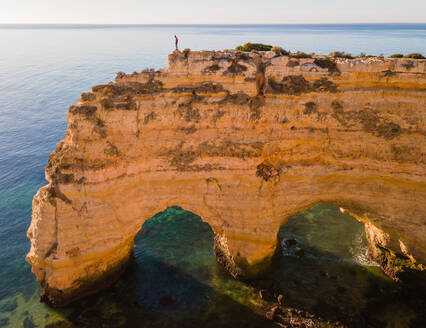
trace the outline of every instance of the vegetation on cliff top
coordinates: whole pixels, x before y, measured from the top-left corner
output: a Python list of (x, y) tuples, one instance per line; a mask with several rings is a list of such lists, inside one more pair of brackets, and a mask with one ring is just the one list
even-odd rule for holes
[(410, 53), (412, 54), (408, 54), (404, 56), (404, 58), (419, 59), (426, 59), (421, 53)]
[(389, 57), (390, 58), (401, 58), (418, 59), (426, 59), (421, 53), (412, 53), (404, 56), (403, 54), (394, 54)]
[(254, 51), (270, 51), (273, 47), (274, 46), (257, 43), (247, 43), (243, 45), (241, 45), (236, 47), (236, 50), (241, 51), (251, 52)]
[[(260, 43), (250, 43), (250, 42), (243, 45), (237, 46), (235, 49), (238, 51), (248, 52), (263, 51), (271, 51), (275, 52), (276, 56), (288, 56), (296, 58), (312, 58), (314, 54), (308, 54), (304, 52), (300, 51), (293, 53), (282, 48), (283, 47), (269, 45)], [(379, 56), (367, 55), (361, 52), (359, 56), (353, 56), (349, 53), (342, 51), (333, 51), (328, 55), (329, 57), (340, 58), (353, 59), (358, 57), (362, 58), (369, 57), (384, 57), (382, 53)], [(421, 53), (413, 53), (405, 55), (402, 54), (394, 54), (388, 57), (390, 58), (398, 58), (421, 59), (426, 59)]]

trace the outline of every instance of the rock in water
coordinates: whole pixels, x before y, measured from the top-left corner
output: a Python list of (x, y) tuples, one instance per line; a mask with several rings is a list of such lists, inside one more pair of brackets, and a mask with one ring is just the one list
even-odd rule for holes
[(266, 317), (269, 321), (270, 320), (274, 321), (276, 318), (277, 314), (279, 314), (281, 312), (278, 306), (277, 306), (275, 307), (274, 307), (269, 311), (266, 313)]
[(285, 241), (286, 245), (289, 246), (295, 246), (297, 243), (296, 239), (292, 238), (293, 239), (289, 239)]

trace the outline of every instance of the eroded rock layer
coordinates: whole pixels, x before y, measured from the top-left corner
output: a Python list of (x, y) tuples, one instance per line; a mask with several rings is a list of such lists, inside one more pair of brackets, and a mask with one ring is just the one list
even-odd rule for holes
[(114, 83), (96, 86), (69, 109), (67, 136), (50, 156), (46, 170), (48, 185), (40, 189), (34, 198), (32, 223), (28, 231), (32, 246), (27, 259), (43, 289), (41, 298), (51, 305), (60, 306), (107, 286), (122, 273), (130, 257), (135, 237), (145, 220), (174, 204), (201, 216), (216, 232), (215, 250), (218, 258), (236, 278), (256, 277), (267, 269), (277, 247), (277, 231), (292, 215), (321, 203), (338, 205), (366, 223), (370, 243), (404, 257), (421, 269), (426, 261), (426, 190), (425, 167), (426, 60), (368, 58), (348, 60), (323, 57), (300, 59), (266, 53), (212, 52), (201, 51), (170, 54), (168, 68), (159, 71), (147, 70), (129, 75), (119, 73)]

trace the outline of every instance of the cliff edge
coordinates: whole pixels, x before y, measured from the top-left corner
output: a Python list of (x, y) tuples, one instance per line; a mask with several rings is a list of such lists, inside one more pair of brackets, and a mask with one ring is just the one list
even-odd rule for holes
[(27, 260), (42, 287), (41, 299), (53, 306), (60, 306), (106, 287), (117, 279), (126, 267), (131, 255), (135, 236), (147, 219), (173, 205), (177, 205), (202, 217), (216, 233), (215, 250), (217, 258), (235, 278), (257, 277), (267, 270), (276, 251), (278, 230), (292, 215), (318, 204), (335, 204), (365, 223), (372, 255), (395, 280), (406, 270), (422, 271), (426, 262), (426, 187), (425, 168), (426, 60), (369, 58), (337, 59), (323, 56), (301, 59), (276, 55), (272, 52), (248, 53), (229, 51), (186, 51), (170, 54), (167, 68), (157, 71), (151, 70), (130, 74), (119, 73), (114, 83), (95, 86), (69, 108), (67, 136), (50, 156), (46, 170), (47, 185), (34, 196), (32, 221), (27, 233), (32, 245)]

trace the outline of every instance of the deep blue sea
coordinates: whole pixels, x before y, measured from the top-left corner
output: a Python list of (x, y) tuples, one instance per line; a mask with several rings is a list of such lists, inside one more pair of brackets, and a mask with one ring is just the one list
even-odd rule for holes
[[(48, 25), (0, 25), (0, 323), (0, 327), (44, 327), (49, 323), (65, 321), (72, 314), (77, 327), (122, 327), (146, 326), (151, 327), (174, 326), (169, 323), (185, 320), (202, 310), (206, 317), (199, 316), (197, 324), (219, 321), (223, 327), (242, 320), (257, 321), (250, 316), (263, 306), (248, 286), (228, 278), (216, 265), (211, 251), (212, 233), (196, 215), (174, 208), (160, 214), (152, 220), (137, 238), (135, 248), (135, 262), (126, 275), (111, 290), (69, 309), (55, 311), (38, 303), (39, 288), (24, 258), (30, 247), (25, 234), (31, 219), (31, 200), (37, 189), (45, 184), (44, 169), (49, 155), (59, 141), (65, 137), (67, 108), (76, 102), (80, 94), (95, 85), (112, 81), (117, 71), (134, 72), (148, 67), (159, 68), (167, 65), (167, 56), (174, 48), (173, 34), (179, 35), (181, 48), (200, 49), (230, 49), (247, 42), (260, 42), (280, 46), (288, 50), (324, 54), (339, 50), (357, 55), (361, 52), (372, 55), (419, 52), (426, 55), (426, 24), (353, 24), (349, 25), (244, 25), (162, 26)], [(333, 207), (317, 207), (299, 215), (299, 220), (292, 221), (280, 232), (284, 237), (295, 238), (313, 254), (301, 262), (290, 256), (284, 256), (282, 270), (274, 276), (289, 289), (288, 296), (293, 303), (311, 310), (315, 309), (324, 314), (356, 312), (358, 320), (365, 320), (364, 305), (368, 303), (364, 289), (372, 285), (381, 290), (381, 284), (392, 285), (376, 267), (363, 258), (365, 245), (362, 227), (357, 221), (342, 215)], [(380, 310), (398, 324), (381, 326), (408, 327), (413, 314), (403, 304), (398, 307), (384, 307)], [(336, 297), (335, 284), (318, 283), (315, 273), (321, 267), (334, 268), (338, 263), (352, 263), (350, 268), (336, 269), (340, 290)], [(157, 304), (166, 293), (177, 299), (176, 308), (167, 311)], [(323, 233), (320, 222), (333, 222), (333, 229)], [(313, 272), (312, 279), (304, 282), (302, 289), (296, 280), (307, 280), (306, 272)], [(184, 238), (192, 240), (184, 249), (178, 248)], [(170, 246), (170, 235), (175, 235), (174, 246)], [(128, 313), (130, 298), (135, 309)], [(297, 276), (297, 272), (304, 272), (301, 278), (287, 278)], [(162, 269), (164, 265), (175, 268), (171, 271)], [(313, 290), (318, 291), (318, 298), (312, 298)], [(127, 301), (125, 295), (130, 289), (132, 294)], [(354, 298), (360, 309), (354, 310)], [(353, 277), (345, 282), (345, 274)], [(181, 288), (175, 291), (176, 280)], [(168, 236), (162, 235), (161, 231), (168, 231)], [(346, 235), (343, 239), (339, 237), (343, 231)]]

